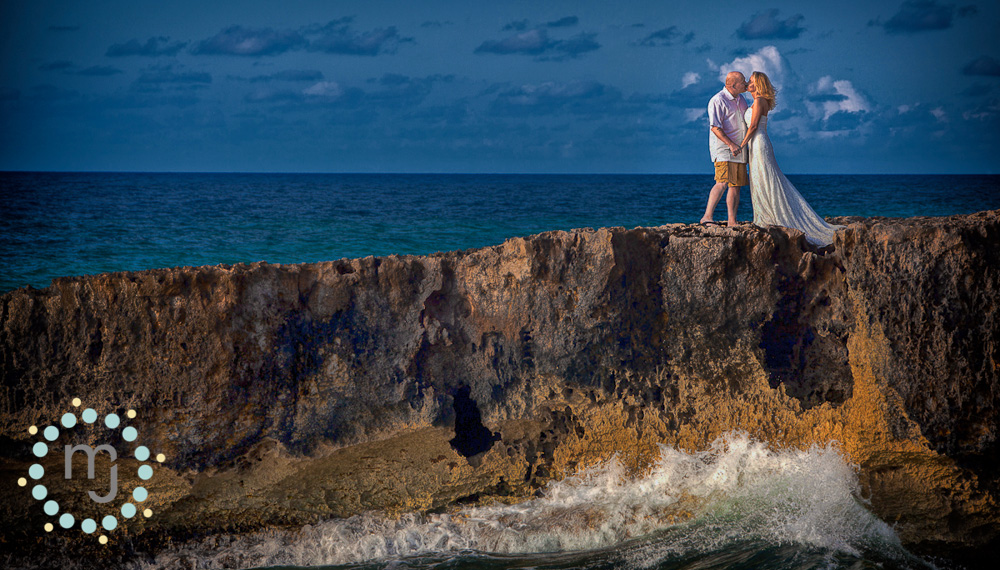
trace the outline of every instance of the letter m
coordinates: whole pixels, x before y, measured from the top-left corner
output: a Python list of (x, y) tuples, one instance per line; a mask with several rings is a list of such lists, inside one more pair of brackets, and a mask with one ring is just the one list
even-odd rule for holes
[[(88, 479), (95, 479), (95, 456), (98, 451), (104, 451), (108, 453), (113, 463), (117, 458), (117, 451), (111, 446), (106, 444), (93, 448), (87, 445), (82, 444), (75, 446), (65, 445), (65, 479), (72, 479), (72, 457), (75, 452), (82, 451), (86, 453), (88, 458)], [(108, 494), (103, 497), (99, 496), (93, 491), (88, 491), (89, 496), (97, 503), (106, 503), (111, 501), (117, 496), (117, 465), (113, 465), (110, 470), (110, 484), (111, 488)]]

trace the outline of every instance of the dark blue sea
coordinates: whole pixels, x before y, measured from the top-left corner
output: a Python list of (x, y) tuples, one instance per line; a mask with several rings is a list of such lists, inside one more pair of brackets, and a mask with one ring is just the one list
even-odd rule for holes
[[(422, 254), (498, 244), (507, 238), (558, 229), (618, 226), (629, 227), (698, 222), (705, 206), (712, 175), (568, 175), (292, 174), (0, 173), (0, 293), (27, 285), (44, 288), (54, 277), (152, 268), (261, 261), (295, 263), (392, 254)], [(889, 176), (809, 175), (789, 177), (820, 215), (901, 216), (961, 214), (1000, 208), (1000, 176)], [(739, 219), (752, 220), (749, 190), (742, 190)], [(717, 210), (716, 220), (725, 220), (724, 200)]]
[[(0, 293), (24, 286), (45, 287), (54, 277), (151, 268), (262, 261), (296, 263), (390, 254), (421, 254), (494, 245), (508, 238), (557, 229), (617, 226), (631, 227), (696, 222), (703, 213), (711, 175), (536, 175), (0, 173)], [(675, 570), (775, 568), (780, 569), (934, 568), (933, 562), (904, 550), (892, 527), (872, 515), (858, 485), (857, 472), (834, 447), (777, 451), (733, 433), (705, 452), (692, 454), (664, 447), (653, 471), (635, 478), (613, 461), (549, 486), (540, 497), (517, 505), (467, 507), (451, 512), (386, 518), (375, 513), (303, 527), (176, 544), (139, 568), (310, 567), (365, 569), (644, 569)], [(806, 175), (789, 177), (821, 216), (944, 216), (1000, 208), (1000, 176), (897, 176)], [(749, 192), (744, 188), (738, 219), (753, 219)], [(715, 219), (726, 216), (723, 202)]]

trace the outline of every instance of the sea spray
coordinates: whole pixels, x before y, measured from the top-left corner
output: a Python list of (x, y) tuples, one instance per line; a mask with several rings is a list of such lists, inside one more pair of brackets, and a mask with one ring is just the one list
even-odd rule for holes
[[(890, 527), (870, 513), (861, 497), (856, 472), (833, 443), (804, 450), (790, 449), (774, 450), (742, 433), (730, 433), (718, 439), (705, 452), (687, 453), (661, 444), (659, 458), (644, 475), (630, 477), (617, 457), (546, 487), (540, 497), (516, 504), (467, 507), (445, 514), (408, 514), (394, 519), (371, 513), (311, 525), (299, 530), (221, 537), (188, 543), (162, 553), (144, 568), (220, 567), (348, 565), (378, 562), (376, 567), (410, 557), (407, 567), (424, 567), (418, 556), (432, 566), (444, 556), (465, 559), (464, 567), (483, 567), (486, 554), (542, 556), (556, 567), (621, 567), (648, 568), (722, 552), (758, 552), (790, 546), (822, 554), (837, 568), (836, 559), (862, 560), (871, 556), (897, 567), (924, 567), (904, 550)], [(548, 553), (588, 553), (593, 556), (556, 563)], [(521, 567), (520, 563), (494, 559), (487, 567)]]

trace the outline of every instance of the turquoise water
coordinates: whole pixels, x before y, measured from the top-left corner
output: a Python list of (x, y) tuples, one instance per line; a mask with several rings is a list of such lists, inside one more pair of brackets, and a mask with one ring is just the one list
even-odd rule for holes
[[(422, 254), (498, 244), (507, 238), (557, 229), (616, 226), (635, 227), (699, 220), (712, 182), (710, 175), (592, 175), (164, 174), (124, 173), (0, 173), (0, 293), (26, 285), (45, 287), (54, 277), (126, 270), (247, 262), (297, 263), (389, 254)], [(1000, 176), (789, 176), (820, 215), (899, 216), (960, 214), (1000, 208)], [(739, 219), (753, 219), (749, 191), (743, 189)], [(715, 219), (724, 219), (726, 207), (721, 203)]]
[[(702, 214), (711, 177), (688, 175), (636, 176), (396, 175), (0, 173), (0, 293), (26, 285), (44, 287), (54, 277), (124, 270), (261, 261), (294, 263), (388, 254), (420, 254), (498, 244), (506, 238), (556, 229), (695, 223)], [(288, 530), (177, 545), (144, 568), (227, 567), (391, 569), (649, 568), (665, 570), (723, 568), (921, 569), (934, 567), (904, 550), (890, 527), (870, 514), (853, 470), (833, 449), (777, 452), (736, 436), (701, 455), (665, 449), (658, 469), (639, 479), (626, 478), (614, 464), (552, 485), (542, 497), (517, 506), (469, 507), (445, 514), (411, 514), (391, 520), (372, 514)], [(1000, 176), (830, 176), (790, 176), (821, 216), (881, 216), (952, 215), (1000, 208)], [(739, 219), (752, 219), (749, 192), (744, 189)]]

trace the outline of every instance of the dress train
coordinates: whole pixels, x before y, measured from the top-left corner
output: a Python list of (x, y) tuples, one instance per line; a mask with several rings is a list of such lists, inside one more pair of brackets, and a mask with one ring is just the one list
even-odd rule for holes
[[(816, 246), (821, 247), (832, 243), (837, 229), (844, 227), (826, 223), (810, 206), (779, 168), (775, 160), (772, 146), (767, 131), (767, 115), (759, 118), (758, 128), (749, 141), (749, 164), (750, 190), (754, 216), (753, 223), (759, 226), (774, 225), (798, 229), (804, 232), (807, 241)], [(752, 109), (747, 109), (746, 114), (746, 123), (750, 124)]]

